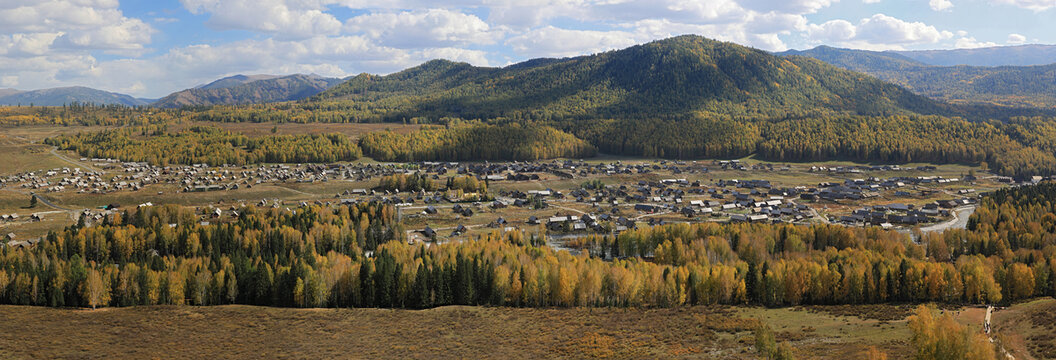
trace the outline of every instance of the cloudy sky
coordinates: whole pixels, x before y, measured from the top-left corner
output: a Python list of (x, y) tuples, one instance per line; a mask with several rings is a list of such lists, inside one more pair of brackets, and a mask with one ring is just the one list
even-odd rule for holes
[(78, 84), (143, 97), (158, 97), (229, 75), (311, 73), (339, 77), (363, 73), (390, 73), (437, 57), (485, 66), (501, 66), (536, 57), (561, 57), (599, 52), (681, 34), (696, 34), (767, 50), (806, 49), (820, 44), (863, 49), (922, 49), (961, 48), (1030, 43), (1056, 43), (1056, 0), (0, 0), (0, 88), (34, 89)]

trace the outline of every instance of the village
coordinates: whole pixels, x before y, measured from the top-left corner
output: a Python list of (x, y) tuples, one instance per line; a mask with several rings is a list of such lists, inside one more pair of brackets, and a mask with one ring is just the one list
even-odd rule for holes
[[(82, 158), (85, 168), (67, 167), (0, 176), (0, 187), (44, 199), (50, 207), (71, 212), (70, 218), (100, 219), (106, 212), (136, 206), (151, 206), (165, 201), (121, 203), (113, 199), (145, 198), (170, 192), (184, 200), (207, 194), (215, 195), (186, 205), (194, 206), (204, 221), (233, 221), (243, 206), (267, 206), (291, 208), (310, 204), (329, 205), (376, 201), (397, 206), (400, 219), (408, 225), (407, 240), (429, 242), (464, 238), (474, 232), (519, 229), (541, 229), (551, 236), (573, 236), (589, 234), (614, 234), (639, 227), (681, 222), (822, 223), (908, 229), (956, 220), (954, 209), (972, 208), (984, 191), (1014, 184), (1011, 179), (991, 175), (953, 174), (931, 165), (910, 167), (853, 165), (779, 164), (733, 161), (616, 160), (612, 161), (559, 160), (527, 162), (446, 162), (307, 164), (271, 164), (247, 166), (170, 165), (156, 166), (144, 163)], [(441, 188), (434, 191), (385, 191), (376, 186), (383, 176), (418, 173), (440, 182), (452, 176), (471, 176), (488, 185), (485, 193), (460, 194)], [(299, 186), (296, 194), (250, 197), (250, 189), (265, 186)], [(11, 213), (0, 216), (0, 226), (42, 220), (36, 213)], [(80, 209), (60, 205), (65, 194), (76, 194), (98, 201)], [(42, 234), (19, 235), (8, 231), (6, 242), (27, 247)]]

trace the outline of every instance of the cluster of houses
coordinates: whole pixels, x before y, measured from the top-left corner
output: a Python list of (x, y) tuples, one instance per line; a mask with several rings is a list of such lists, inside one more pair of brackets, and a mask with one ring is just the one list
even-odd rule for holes
[[(0, 214), (0, 222), (13, 222), (18, 221), (22, 218), (16, 212), (11, 214)], [(31, 214), (28, 219), (29, 221), (34, 222), (42, 221), (42, 217), (38, 214)]]
[(935, 166), (901, 167), (898, 165), (875, 165), (873, 166), (857, 165), (855, 166), (813, 166), (808, 170), (811, 172), (824, 172), (840, 174), (858, 174), (866, 172), (889, 171), (908, 171), (912, 170), (921, 171), (933, 171), (937, 169)]
[(707, 172), (707, 168), (701, 165), (679, 161), (671, 161), (663, 160), (652, 163), (640, 163), (626, 164), (620, 161), (608, 163), (588, 163), (583, 161), (565, 160), (500, 163), (460, 163), (450, 162), (446, 163), (428, 162), (418, 164), (418, 170), (428, 173), (443, 175), (450, 171), (465, 175), (476, 175), (480, 180), (499, 181), (519, 181), (540, 180), (540, 174), (551, 174), (557, 177), (566, 179), (596, 175), (639, 174), (643, 174), (658, 171), (669, 171), (675, 174)]
[(15, 249), (22, 249), (31, 247), (35, 245), (41, 241), (41, 239), (37, 238), (25, 240), (16, 240), (17, 236), (13, 233), (9, 233), (4, 237), (5, 243), (8, 247)]
[(739, 160), (722, 160), (713, 162), (723, 170), (757, 171), (792, 171), (791, 167), (787, 165), (779, 165), (775, 166), (774, 164), (766, 163), (747, 164), (743, 163)]
[[(863, 179), (849, 179), (841, 183), (828, 182), (819, 184), (814, 188), (810, 188), (800, 192), (799, 196), (804, 200), (825, 200), (837, 202), (841, 200), (859, 200), (878, 197), (882, 191), (894, 190), (893, 196), (911, 196), (915, 194), (902, 188), (910, 186), (932, 184), (948, 184), (962, 182), (960, 178), (945, 178), (941, 176), (918, 176), (916, 177), (893, 177), (885, 179), (874, 177)], [(935, 190), (923, 190), (927, 192)]]
[(852, 214), (839, 217), (838, 222), (849, 225), (869, 225), (880, 226), (884, 228), (890, 228), (896, 225), (905, 225), (912, 226), (924, 223), (936, 222), (939, 217), (950, 217), (950, 209), (961, 206), (976, 204), (977, 198), (963, 198), (961, 199), (940, 201), (929, 203), (919, 207), (912, 204), (897, 203), (881, 205), (876, 205), (855, 210)]

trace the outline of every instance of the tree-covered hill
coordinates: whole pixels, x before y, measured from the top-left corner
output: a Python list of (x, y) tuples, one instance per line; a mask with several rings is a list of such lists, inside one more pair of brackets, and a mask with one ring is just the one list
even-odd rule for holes
[(299, 100), (319, 93), (341, 82), (340, 79), (297, 74), (282, 77), (260, 76), (255, 77), (241, 76), (225, 78), (201, 87), (183, 90), (169, 95), (155, 102), (153, 106), (164, 108), (171, 108), (187, 106), (203, 106), (225, 104), (229, 105), (262, 103)]
[(936, 66), (917, 61), (898, 53), (845, 49), (820, 46), (813, 49), (804, 51), (789, 51), (780, 54), (812, 57), (842, 68), (869, 74), (889, 82), (903, 86), (921, 95), (952, 103), (975, 104), (988, 104), (1025, 107), (1056, 107), (1056, 64), (1025, 66)]
[(533, 120), (599, 118), (629, 118), (694, 115), (717, 115), (744, 118), (783, 118), (821, 114), (885, 115), (894, 114), (936, 114), (950, 111), (945, 106), (869, 76), (845, 70), (808, 58), (774, 56), (766, 52), (733, 44), (687, 35), (594, 55), (526, 63), (502, 68), (483, 68), (438, 59), (389, 76), (361, 75), (310, 99), (316, 104), (351, 103), (360, 117), (384, 120), (420, 117), (505, 118)]

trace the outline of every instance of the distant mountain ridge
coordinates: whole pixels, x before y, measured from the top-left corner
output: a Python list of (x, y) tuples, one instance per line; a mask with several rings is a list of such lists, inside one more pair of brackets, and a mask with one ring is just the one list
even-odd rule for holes
[(26, 91), (20, 91), (12, 89), (0, 90), (0, 105), (13, 105), (60, 106), (76, 102), (109, 105), (115, 104), (131, 106), (148, 105), (153, 100), (135, 98), (128, 95), (116, 93), (80, 86), (74, 86)]
[(197, 89), (213, 89), (228, 88), (243, 84), (261, 80), (268, 80), (278, 78), (283, 76), (262, 74), (254, 75), (242, 75), (237, 75), (221, 78), (210, 83), (195, 87)]
[(777, 54), (787, 56), (794, 55), (815, 58), (839, 67), (872, 75), (883, 80), (903, 86), (921, 95), (953, 103), (982, 104), (992, 104), (1006, 106), (1056, 108), (1056, 64), (1024, 66), (949, 66), (931, 65), (909, 57), (902, 52), (882, 52), (836, 48), (825, 46), (820, 46), (813, 49), (802, 51), (788, 51)]
[(242, 104), (250, 104), (300, 100), (320, 93), (338, 84), (344, 80), (333, 78), (326, 78), (315, 75), (296, 74), (287, 76), (265, 75), (238, 75), (224, 78), (205, 85), (173, 93), (155, 102), (152, 106), (163, 108), (172, 108), (186, 106), (231, 105)]
[(1031, 45), (1003, 46), (967, 49), (931, 50), (891, 51), (892, 52), (929, 65), (948, 66), (964, 65), (973, 66), (1020, 66), (1043, 65), (1056, 63), (1056, 45), (1045, 45), (1033, 44)]

